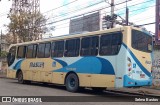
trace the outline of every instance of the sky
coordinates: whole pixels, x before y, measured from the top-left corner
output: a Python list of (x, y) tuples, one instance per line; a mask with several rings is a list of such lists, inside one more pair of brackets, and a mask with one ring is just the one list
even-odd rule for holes
[[(109, 7), (109, 2), (110, 4), (111, 0), (40, 0), (40, 10), (43, 15), (48, 19), (47, 23), (48, 23), (64, 19), (80, 14), (95, 10), (104, 7)], [(134, 23), (138, 25), (154, 22), (155, 22), (155, 1), (157, 0), (132, 0), (127, 3), (130, 13), (129, 11), (129, 21)], [(4, 28), (4, 24), (8, 24), (9, 23), (9, 19), (7, 18), (7, 14), (8, 14), (12, 4), (12, 0), (1, 0), (0, 5), (0, 28), (2, 29), (3, 33), (7, 32), (5, 26)], [(69, 26), (69, 20), (65, 20), (60, 22), (48, 25), (46, 26), (50, 29), (51, 29), (55, 26), (57, 26), (55, 30), (56, 31), (50, 31), (45, 34), (47, 34), (60, 35), (64, 34), (68, 34), (69, 30), (68, 28)], [(115, 13), (119, 15), (125, 19), (125, 11), (126, 3), (123, 3), (123, 4), (115, 6)], [(144, 27), (149, 31), (155, 32), (155, 25), (149, 25), (147, 26)], [(110, 14), (110, 8), (105, 8), (102, 13)], [(117, 4), (125, 1), (127, 0), (115, 0), (115, 4)], [(53, 9), (58, 7), (64, 5), (65, 5), (68, 3), (72, 3), (68, 5), (60, 8), (58, 9)], [(96, 4), (98, 5), (93, 5)]]

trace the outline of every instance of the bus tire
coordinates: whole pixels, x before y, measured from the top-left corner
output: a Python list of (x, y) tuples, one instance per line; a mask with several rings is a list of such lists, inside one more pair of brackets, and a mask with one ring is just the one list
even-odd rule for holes
[(67, 91), (71, 92), (75, 92), (78, 91), (79, 87), (79, 80), (76, 74), (72, 73), (70, 74), (66, 77), (65, 84)]
[(23, 84), (24, 82), (23, 78), (23, 74), (22, 71), (19, 71), (18, 74), (18, 83)]

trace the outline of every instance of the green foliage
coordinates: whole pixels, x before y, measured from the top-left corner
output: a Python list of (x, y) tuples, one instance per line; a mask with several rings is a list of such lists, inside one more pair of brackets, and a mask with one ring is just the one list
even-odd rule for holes
[(24, 12), (20, 12), (20, 14), (12, 14), (9, 16), (10, 20), (10, 22), (7, 26), (9, 33), (11, 33), (13, 37), (12, 40), (14, 40), (10, 42), (15, 43), (17, 42), (17, 37), (19, 40), (19, 42), (25, 42), (35, 40), (39, 37), (40, 33), (41, 34), (48, 30), (47, 29), (44, 25), (44, 27), (41, 27), (41, 25), (46, 23), (46, 21), (45, 17), (41, 14), (40, 13), (38, 14), (29, 14)]
[(5, 51), (1, 51), (0, 55), (2, 55), (0, 57), (3, 58), (7, 57), (7, 52)]

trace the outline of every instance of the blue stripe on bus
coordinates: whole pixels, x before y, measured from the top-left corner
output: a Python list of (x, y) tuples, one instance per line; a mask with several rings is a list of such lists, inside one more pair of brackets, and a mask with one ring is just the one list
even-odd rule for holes
[(135, 61), (143, 72), (149, 77), (151, 77), (151, 73), (143, 66), (132, 52), (124, 43), (122, 45), (127, 49)]
[(77, 73), (87, 73), (92, 74), (90, 73), (95, 74), (106, 74), (115, 75), (115, 74), (112, 64), (107, 60), (102, 58), (96, 57), (85, 57), (81, 59), (72, 64), (60, 69), (52, 71), (55, 72), (64, 72), (75, 71)]
[(54, 59), (55, 61), (59, 63), (64, 67), (66, 67), (68, 64), (64, 61), (58, 59)]
[(107, 60), (103, 58), (97, 57), (101, 62), (102, 66), (100, 75), (101, 74), (110, 74), (115, 75), (115, 74), (112, 64)]
[(15, 65), (13, 68), (15, 70), (17, 70), (21, 68), (21, 64), (23, 60), (19, 60)]
[(152, 85), (152, 79), (146, 80), (138, 80), (132, 79), (126, 75), (124, 75), (124, 81), (123, 79), (124, 82), (123, 83), (124, 87), (133, 86), (145, 86)]

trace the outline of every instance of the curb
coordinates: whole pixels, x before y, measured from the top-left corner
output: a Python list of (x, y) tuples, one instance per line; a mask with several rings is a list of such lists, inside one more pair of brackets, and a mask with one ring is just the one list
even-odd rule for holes
[(138, 95), (143, 96), (156, 97), (160, 97), (160, 94), (153, 94), (155, 93), (151, 94), (148, 94), (144, 92), (145, 93), (133, 92), (126, 91), (120, 90), (111, 90), (109, 91), (115, 92), (128, 94), (133, 95)]
[(147, 87), (143, 87), (143, 88), (156, 90), (160, 90), (160, 86), (159, 88)]

